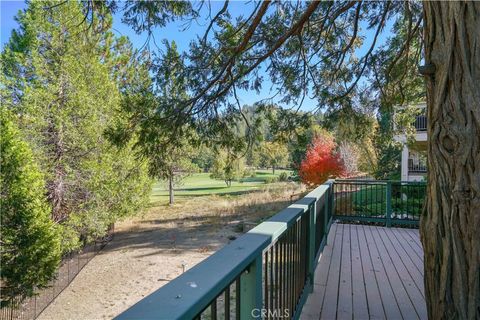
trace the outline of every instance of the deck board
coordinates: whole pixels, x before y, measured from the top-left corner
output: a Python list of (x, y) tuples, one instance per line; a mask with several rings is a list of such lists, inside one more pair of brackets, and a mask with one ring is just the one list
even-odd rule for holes
[[(341, 263), (340, 268), (340, 277), (338, 297), (337, 315), (337, 319), (350, 319), (353, 312), (352, 289), (352, 263)], [(343, 228), (343, 236), (342, 247), (341, 262), (347, 261), (351, 261), (350, 231), (350, 225), (346, 224)]]
[[(412, 249), (410, 244), (400, 235), (396, 229), (392, 230), (393, 237), (391, 237), (392, 241), (394, 238), (398, 242), (405, 252), (409, 253)], [(413, 254), (408, 255), (410, 259), (415, 266), (419, 273), (422, 277), (422, 284), (423, 282), (423, 261), (422, 257), (419, 257), (417, 253)]]
[(310, 294), (309, 298), (304, 306), (300, 319), (304, 320), (319, 319), (322, 304), (324, 300), (324, 296), (326, 289), (332, 254), (335, 243), (336, 229), (336, 223), (331, 228), (327, 240), (327, 244), (322, 252), (316, 269), (315, 270), (314, 282), (316, 290)]
[(365, 285), (367, 303), (368, 307), (368, 316), (372, 319), (385, 319), (385, 314), (379, 289), (374, 268), (372, 262), (363, 226), (359, 226), (355, 225), (358, 236), (360, 250), (362, 261)]
[(321, 312), (320, 319), (331, 319), (336, 318), (337, 312), (338, 296), (340, 276), (341, 257), (341, 253), (343, 240), (343, 225), (338, 225), (335, 229), (335, 245), (333, 246), (333, 250), (331, 258), (330, 271), (328, 275), (326, 290)]
[(423, 284), (423, 277), (421, 269), (414, 263), (412, 258), (408, 254), (408, 253), (403, 246), (398, 240), (395, 236), (389, 238), (384, 230), (381, 230), (385, 239), (389, 241), (400, 258), (402, 262), (410, 276), (413, 280), (416, 287), (424, 299)]
[(366, 296), (366, 287), (364, 274), (363, 265), (361, 257), (359, 239), (357, 230), (355, 225), (350, 225), (350, 241), (351, 251), (352, 289), (353, 311), (354, 318), (363, 319), (368, 318), (368, 308)]
[(324, 252), (321, 256), (315, 272), (314, 288), (313, 292), (308, 298), (302, 312), (301, 319), (427, 319), (423, 283), (423, 253), (417, 230), (411, 229), (377, 227), (373, 226), (342, 224), (333, 224)]

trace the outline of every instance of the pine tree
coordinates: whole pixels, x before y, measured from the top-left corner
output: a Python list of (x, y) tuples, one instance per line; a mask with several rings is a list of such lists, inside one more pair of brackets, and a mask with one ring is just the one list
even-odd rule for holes
[(48, 3), (30, 2), (27, 10), (18, 17), (20, 29), (14, 33), (2, 56), (4, 63), (3, 76), (6, 85), (1, 94), (7, 106), (19, 115), (21, 129), (25, 132), (46, 179), (47, 196), (52, 208), (52, 220), (60, 224), (63, 235), (62, 251), (69, 251), (92, 238), (102, 236), (110, 224), (122, 217), (136, 213), (148, 200), (151, 182), (146, 173), (146, 165), (136, 159), (129, 148), (120, 150), (110, 144), (105, 135), (106, 129), (121, 118), (120, 109), (121, 98), (120, 85), (115, 81), (122, 77), (119, 73), (126, 73), (119, 57), (123, 52), (116, 52), (115, 42), (108, 30), (101, 29), (95, 18), (91, 21), (92, 27), (86, 31), (76, 29), (84, 17), (80, 2), (70, 2), (44, 10)]
[(8, 301), (10, 297), (32, 295), (35, 287), (44, 287), (54, 275), (60, 260), (60, 241), (58, 229), (50, 219), (50, 208), (45, 197), (44, 177), (33, 159), (32, 151), (28, 145), (22, 138), (18, 129), (15, 124), (5, 110), (0, 110), (0, 144), (1, 148), (0, 157), (0, 184), (1, 232), (0, 236), (2, 265), (0, 272), (2, 285), (1, 298), (2, 302)]

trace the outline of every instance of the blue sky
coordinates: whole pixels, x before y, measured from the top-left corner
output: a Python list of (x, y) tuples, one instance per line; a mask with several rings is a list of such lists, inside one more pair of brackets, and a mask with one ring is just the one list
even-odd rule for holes
[[(202, 35), (206, 27), (208, 17), (201, 17), (198, 21), (194, 22), (187, 30), (183, 30), (181, 23), (171, 23), (164, 28), (159, 28), (154, 31), (156, 42), (161, 49), (162, 47), (161, 42), (164, 38), (170, 41), (175, 40), (180, 51), (187, 50), (190, 42), (198, 35)], [(18, 27), (18, 24), (14, 18), (18, 11), (27, 7), (24, 1), (10, 1), (0, 0), (1, 46), (3, 49), (4, 44), (8, 42), (12, 30)], [(114, 16), (114, 20), (113, 29), (116, 34), (128, 36), (130, 40), (136, 48), (142, 47), (146, 42), (147, 34), (136, 34), (128, 25), (121, 23), (121, 13)], [(239, 97), (242, 104), (252, 104), (258, 101), (266, 98), (272, 95), (270, 91), (271, 83), (265, 75), (263, 87), (259, 95), (254, 91), (239, 91)], [(235, 15), (246, 13), (251, 5), (244, 2), (234, 1), (228, 6)], [(306, 111), (316, 109), (317, 102), (307, 97), (304, 102), (302, 109)], [(220, 1), (212, 1), (212, 14), (219, 10), (224, 3)], [(153, 50), (154, 43), (151, 40), (150, 46)]]

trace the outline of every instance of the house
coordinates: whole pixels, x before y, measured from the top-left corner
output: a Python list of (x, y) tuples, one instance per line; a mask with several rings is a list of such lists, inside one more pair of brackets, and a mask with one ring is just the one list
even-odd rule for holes
[(419, 113), (416, 117), (413, 125), (414, 125), (415, 132), (413, 135), (413, 139), (407, 139), (407, 134), (405, 133), (399, 134), (395, 136), (395, 140), (401, 142), (403, 146), (401, 157), (401, 181), (423, 181), (426, 179), (427, 169), (426, 155), (427, 147), (427, 127), (426, 106), (425, 102), (414, 106), (414, 107), (419, 109)]

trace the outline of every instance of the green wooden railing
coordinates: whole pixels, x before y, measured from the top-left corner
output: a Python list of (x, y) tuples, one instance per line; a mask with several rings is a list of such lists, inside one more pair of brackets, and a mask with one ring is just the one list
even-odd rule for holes
[(313, 286), (314, 271), (319, 257), (326, 243), (330, 226), (333, 220), (381, 222), (389, 226), (396, 223), (418, 224), (420, 202), (411, 200), (420, 198), (426, 184), (382, 181), (330, 180), (318, 187), (306, 196), (259, 225), (228, 245), (119, 315), (116, 319), (256, 319), (286, 318), (298, 319), (304, 303)]

